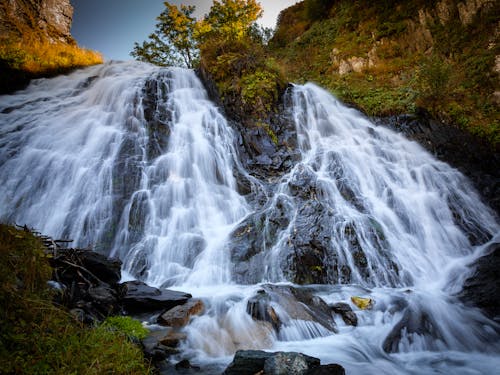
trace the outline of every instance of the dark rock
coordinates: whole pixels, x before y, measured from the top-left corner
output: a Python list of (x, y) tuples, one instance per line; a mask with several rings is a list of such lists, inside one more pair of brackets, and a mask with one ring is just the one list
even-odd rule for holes
[(240, 350), (236, 352), (232, 362), (226, 369), (223, 374), (226, 375), (254, 375), (258, 373), (264, 369), (265, 361), (270, 358), (275, 354), (257, 350)]
[(120, 300), (126, 310), (130, 312), (141, 312), (158, 310), (163, 309), (170, 309), (176, 306), (186, 303), (192, 296), (186, 293), (168, 290), (166, 289), (162, 290), (149, 286), (141, 281), (130, 281), (122, 284), (122, 295)]
[(187, 359), (183, 359), (175, 365), (175, 369), (177, 370), (186, 369), (192, 369), (198, 371), (201, 369), (199, 366), (192, 365)]
[(349, 305), (345, 303), (337, 303), (330, 306), (335, 313), (339, 314), (342, 318), (346, 325), (357, 326), (358, 322), (358, 320), (356, 314), (354, 313)]
[(345, 370), (341, 365), (335, 364), (329, 364), (327, 365), (322, 365), (309, 370), (306, 374), (307, 375), (345, 375)]
[(276, 375), (281, 374), (304, 374), (309, 370), (319, 366), (321, 360), (300, 353), (290, 352), (277, 352), (273, 353), (254, 350), (241, 350), (237, 351), (231, 364), (224, 370), (224, 375), (241, 375), (270, 374)]
[(121, 269), (122, 263), (119, 259), (113, 258), (108, 258), (103, 255), (93, 251), (88, 251), (82, 250), (78, 252), (81, 259), (81, 265), (88, 270), (97, 277), (103, 282), (111, 285), (119, 282), (121, 278)]
[(269, 375), (301, 375), (306, 373), (310, 369), (320, 365), (320, 360), (300, 353), (288, 352), (278, 352), (266, 360), (264, 366), (264, 374)]
[(119, 312), (117, 296), (115, 290), (105, 286), (99, 286), (97, 287), (92, 287), (88, 289), (88, 297), (90, 301), (97, 310), (104, 316), (108, 316), (116, 314)]
[(198, 315), (202, 313), (204, 308), (204, 303), (200, 300), (192, 299), (181, 305), (176, 306), (166, 311), (159, 316), (157, 321), (159, 324), (179, 328), (185, 326), (189, 321), (190, 317), (194, 315)]
[[(288, 286), (270, 285), (263, 285), (255, 297), (250, 298), (247, 304), (247, 312), (255, 319), (270, 322), (275, 330), (279, 331), (280, 327), (287, 324), (290, 319), (309, 321), (318, 323), (331, 332), (337, 332), (331, 311), (327, 304), (320, 298), (306, 290)], [(275, 310), (273, 306), (279, 306), (280, 310)], [(284, 311), (283, 315), (279, 315), (279, 311)]]
[(476, 260), (471, 266), (472, 273), (465, 281), (462, 290), (458, 295), (461, 301), (467, 304), (476, 306), (480, 308), (491, 318), (496, 320), (500, 320), (500, 286), (498, 272), (500, 268), (500, 243), (496, 242), (488, 246), (485, 252), (485, 255)]

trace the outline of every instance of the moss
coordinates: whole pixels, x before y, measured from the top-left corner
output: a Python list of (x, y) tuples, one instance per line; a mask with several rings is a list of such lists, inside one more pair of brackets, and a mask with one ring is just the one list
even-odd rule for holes
[(140, 340), (145, 339), (149, 331), (145, 328), (142, 325), (139, 321), (127, 316), (113, 316), (109, 317), (103, 322), (102, 327), (119, 333), (123, 335), (132, 340)]

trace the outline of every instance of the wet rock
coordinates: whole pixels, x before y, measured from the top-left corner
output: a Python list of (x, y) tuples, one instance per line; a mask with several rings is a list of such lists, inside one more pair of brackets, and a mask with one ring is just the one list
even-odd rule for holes
[(305, 373), (310, 369), (320, 365), (320, 360), (300, 353), (288, 352), (278, 352), (266, 360), (264, 366), (264, 374), (269, 375), (300, 375)]
[(290, 320), (302, 320), (317, 323), (332, 332), (337, 332), (330, 308), (323, 300), (304, 289), (296, 288), (289, 286), (270, 285), (263, 285), (261, 290), (256, 295), (249, 299), (247, 306), (247, 312), (255, 319), (270, 322), (275, 330), (278, 332), (282, 325), (287, 325)]
[(273, 202), (269, 202), (265, 208), (250, 215), (232, 232), (229, 251), (231, 255), (231, 260), (234, 266), (233, 272), (235, 276), (235, 281), (246, 284), (259, 282), (263, 278), (264, 274), (266, 255), (265, 249), (271, 249), (278, 240), (281, 232), (287, 228), (292, 218), (293, 212), (293, 207), (290, 201), (290, 198), (285, 195), (278, 195)]
[(419, 342), (426, 341), (430, 350), (439, 350), (439, 347), (435, 343), (437, 339), (445, 341), (441, 332), (439, 323), (434, 320), (431, 314), (428, 313), (420, 307), (407, 306), (404, 311), (403, 316), (397, 324), (393, 328), (384, 341), (382, 347), (386, 353), (395, 353), (400, 351), (400, 344), (403, 340), (409, 344), (413, 343), (414, 339), (418, 337)]
[(166, 311), (159, 316), (157, 322), (162, 325), (179, 328), (184, 326), (188, 323), (191, 316), (201, 314), (204, 308), (202, 300), (192, 299), (181, 305), (176, 306)]
[(161, 290), (150, 286), (140, 281), (130, 281), (122, 284), (122, 293), (121, 302), (126, 310), (130, 312), (141, 312), (165, 309), (170, 309), (176, 306), (186, 303), (192, 296), (189, 294), (165, 289)]
[(185, 333), (177, 332), (173, 331), (169, 331), (167, 335), (165, 336), (160, 338), (160, 343), (165, 346), (175, 348), (179, 346), (180, 342), (186, 340), (187, 336)]
[(187, 370), (191, 369), (197, 371), (198, 371), (202, 368), (198, 367), (200, 366), (192, 365), (189, 360), (185, 359), (183, 359), (176, 364), (175, 367), (176, 370)]
[(265, 361), (270, 358), (275, 354), (257, 350), (240, 350), (236, 352), (232, 362), (226, 369), (223, 374), (226, 375), (253, 375), (258, 373), (264, 369)]
[(270, 322), (275, 331), (279, 331), (282, 324), (276, 312), (271, 304), (271, 296), (264, 290), (259, 290), (256, 295), (252, 297), (248, 300), (247, 305), (246, 312), (256, 320), (261, 321)]
[(475, 261), (471, 267), (472, 272), (464, 283), (462, 290), (458, 295), (461, 301), (467, 304), (476, 306), (480, 308), (492, 319), (500, 319), (500, 285), (498, 281), (498, 271), (500, 268), (500, 242), (490, 244), (485, 252), (486, 254)]
[(306, 375), (345, 375), (345, 370), (341, 365), (337, 364), (326, 364), (328, 365), (323, 365), (316, 367), (315, 367), (307, 372)]
[(306, 374), (310, 370), (316, 367), (320, 366), (320, 360), (300, 353), (290, 352), (277, 352), (273, 353), (254, 350), (241, 350), (237, 351), (231, 364), (225, 370), (224, 375), (253, 375), (257, 374), (270, 375)]
[(346, 325), (357, 326), (358, 322), (358, 319), (356, 315), (352, 310), (350, 306), (346, 303), (337, 303), (330, 305), (330, 306), (335, 313), (341, 315), (342, 318)]

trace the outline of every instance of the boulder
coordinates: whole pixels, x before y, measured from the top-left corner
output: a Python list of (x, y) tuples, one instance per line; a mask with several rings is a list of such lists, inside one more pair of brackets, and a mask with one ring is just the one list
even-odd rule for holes
[(188, 323), (191, 316), (201, 314), (204, 308), (204, 303), (200, 300), (192, 299), (181, 305), (176, 306), (168, 310), (163, 313), (158, 317), (157, 322), (162, 325), (178, 328), (185, 326)]
[(264, 374), (269, 375), (298, 375), (305, 374), (310, 369), (320, 365), (320, 360), (300, 353), (290, 352), (278, 352), (264, 362)]
[(176, 306), (186, 303), (192, 296), (186, 293), (164, 289), (162, 290), (150, 286), (140, 281), (131, 281), (121, 284), (122, 288), (122, 295), (120, 300), (125, 310), (129, 312), (141, 312), (170, 309)]
[(247, 311), (254, 319), (269, 322), (278, 333), (282, 325), (287, 325), (290, 320), (303, 320), (318, 323), (326, 329), (332, 332), (337, 332), (330, 308), (320, 297), (315, 296), (310, 292), (304, 289), (295, 288), (291, 286), (275, 285), (262, 285), (262, 289), (258, 291), (256, 295), (250, 298), (247, 303)]
[(316, 367), (320, 366), (320, 360), (316, 358), (305, 355), (301, 353), (291, 352), (277, 352), (273, 353), (255, 350), (241, 350), (237, 351), (232, 362), (226, 369), (223, 374), (226, 375), (252, 375), (256, 374), (271, 375), (296, 375), (305, 374), (310, 370)]
[(175, 348), (179, 346), (180, 342), (186, 340), (187, 336), (185, 333), (177, 332), (173, 331), (169, 331), (164, 337), (160, 338), (160, 343), (165, 346)]
[(265, 361), (270, 358), (275, 354), (258, 350), (240, 350), (235, 353), (233, 360), (223, 373), (225, 375), (253, 375), (258, 373), (264, 369)]
[(121, 269), (122, 263), (119, 259), (113, 258), (109, 258), (103, 255), (93, 251), (79, 250), (78, 252), (81, 257), (82, 266), (87, 269), (91, 272), (103, 282), (109, 284), (116, 284), (120, 281), (121, 277)]
[(342, 318), (346, 325), (357, 326), (358, 322), (357, 316), (356, 315), (352, 310), (350, 306), (346, 303), (337, 303), (330, 305), (330, 306), (335, 313), (341, 315)]

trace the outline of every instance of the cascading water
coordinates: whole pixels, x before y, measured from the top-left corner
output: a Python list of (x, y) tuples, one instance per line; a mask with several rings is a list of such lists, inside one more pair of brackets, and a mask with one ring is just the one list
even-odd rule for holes
[[(207, 311), (185, 328), (188, 338), (182, 347), (183, 355), (218, 369), (224, 367), (238, 348), (259, 348), (300, 351), (321, 358), (323, 363), (340, 362), (349, 374), (440, 373), (493, 374), (500, 365), (499, 327), (476, 310), (464, 307), (454, 298), (468, 272), (468, 264), (482, 253), (488, 241), (500, 242), (500, 226), (461, 173), (436, 160), (417, 145), (384, 128), (376, 127), (354, 110), (346, 108), (327, 93), (314, 85), (294, 86), (289, 107), (297, 129), (301, 161), (268, 190), (273, 192), (264, 207), (253, 207), (237, 191), (234, 173), (245, 174), (237, 159), (233, 132), (192, 71), (160, 68), (132, 62), (107, 64), (53, 79), (35, 81), (25, 90), (0, 99), (0, 221), (25, 224), (49, 235), (74, 239), (76, 247), (91, 245), (97, 250), (122, 258), (125, 271), (153, 285), (175, 287), (204, 300)], [(277, 332), (247, 314), (247, 303), (264, 282), (282, 283), (288, 281), (321, 283), (310, 289), (327, 302), (349, 301), (351, 295), (368, 295), (376, 301), (373, 310), (356, 311), (360, 322), (354, 329), (336, 318), (337, 330), (297, 317), (283, 306), (273, 305), (284, 326)], [(238, 262), (233, 244), (237, 238), (246, 246), (246, 236), (254, 236), (252, 254)], [(256, 221), (260, 225), (257, 234), (251, 227)], [(287, 282), (274, 288), (288, 288)]]

